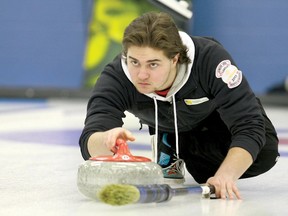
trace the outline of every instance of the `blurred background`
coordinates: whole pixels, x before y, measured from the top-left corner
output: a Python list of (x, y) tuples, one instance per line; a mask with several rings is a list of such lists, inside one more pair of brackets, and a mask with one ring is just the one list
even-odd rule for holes
[(174, 17), (179, 28), (193, 35), (202, 36), (210, 36), (220, 41), (233, 57), (241, 71), (245, 74), (254, 92), (261, 98), (264, 103), (288, 106), (288, 40), (288, 12), (288, 0), (244, 0), (240, 1), (232, 0), (185, 0), (179, 1), (173, 0), (49, 0), (0, 0), (0, 98), (53, 98), (57, 97), (72, 98), (88, 98), (95, 83), (104, 66), (114, 58), (121, 50), (121, 42), (124, 29), (134, 18), (147, 11), (163, 11), (168, 12)]

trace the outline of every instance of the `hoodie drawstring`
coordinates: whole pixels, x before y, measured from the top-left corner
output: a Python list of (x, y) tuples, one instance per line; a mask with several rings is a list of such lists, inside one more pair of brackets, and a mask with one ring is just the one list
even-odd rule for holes
[(153, 97), (155, 109), (155, 129), (154, 144), (154, 159), (157, 164), (158, 160), (158, 106), (156, 97)]
[(173, 94), (172, 99), (173, 107), (174, 121), (175, 135), (176, 151), (176, 158), (179, 159), (179, 151), (178, 136), (178, 130), (177, 119), (176, 104), (175, 97)]
[[(155, 128), (154, 145), (154, 156), (155, 162), (158, 162), (158, 127), (158, 106), (156, 97), (153, 97), (155, 109)], [(179, 152), (178, 135), (178, 130), (177, 119), (176, 104), (175, 97), (173, 94), (172, 99), (173, 106), (174, 124), (175, 132), (176, 154), (176, 158), (179, 159)]]

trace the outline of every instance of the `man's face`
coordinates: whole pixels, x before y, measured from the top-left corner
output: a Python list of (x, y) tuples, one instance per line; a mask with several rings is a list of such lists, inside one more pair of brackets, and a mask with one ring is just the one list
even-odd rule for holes
[(167, 58), (161, 50), (157, 50), (149, 47), (141, 47), (133, 46), (128, 48), (127, 53), (127, 64), (130, 75), (133, 83), (137, 90), (141, 93), (146, 94), (167, 89), (172, 85), (176, 76), (176, 68), (178, 59), (178, 55), (171, 59)]

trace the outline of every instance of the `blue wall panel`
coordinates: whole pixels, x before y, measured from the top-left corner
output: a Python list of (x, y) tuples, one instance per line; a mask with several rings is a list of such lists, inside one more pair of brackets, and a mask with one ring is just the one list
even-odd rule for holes
[(1, 0), (0, 5), (0, 87), (38, 87), (51, 88), (55, 87), (60, 88), (81, 88), (83, 72), (82, 65), (85, 41), (86, 22), (83, 7), (82, 1), (78, 0), (27, 0), (23, 1), (19, 0)]
[[(76, 88), (82, 88), (84, 72), (82, 68), (86, 38), (87, 24), (89, 20), (89, 12), (92, 0), (4, 0), (0, 0), (0, 87), (13, 87)], [(213, 36), (221, 42), (233, 56), (239, 67), (246, 76), (256, 93), (264, 93), (271, 87), (281, 82), (287, 76), (288, 60), (288, 40), (288, 0), (240, 0), (193, 0), (193, 21), (191, 25), (191, 34), (198, 35)]]
[(255, 92), (259, 94), (265, 93), (268, 89), (274, 85), (281, 83), (288, 74), (288, 40), (287, 42), (288, 34), (288, 1), (286, 0), (243, 0), (239, 1), (233, 0), (193, 0), (193, 17), (192, 34), (199, 35), (212, 36), (219, 40), (227, 49), (232, 55), (237, 64), (246, 76)]

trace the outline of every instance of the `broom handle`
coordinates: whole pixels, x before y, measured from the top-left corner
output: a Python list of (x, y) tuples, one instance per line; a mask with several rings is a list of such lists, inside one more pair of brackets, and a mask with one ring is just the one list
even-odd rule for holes
[(216, 192), (214, 186), (206, 186), (208, 185), (200, 186), (191, 186), (179, 188), (172, 188), (167, 184), (155, 184), (153, 185), (135, 185), (138, 189), (140, 193), (140, 197), (138, 201), (138, 203), (144, 203), (163, 202), (168, 201), (172, 199), (172, 197), (182, 195), (200, 193), (206, 198), (209, 198), (211, 193), (212, 194)]

